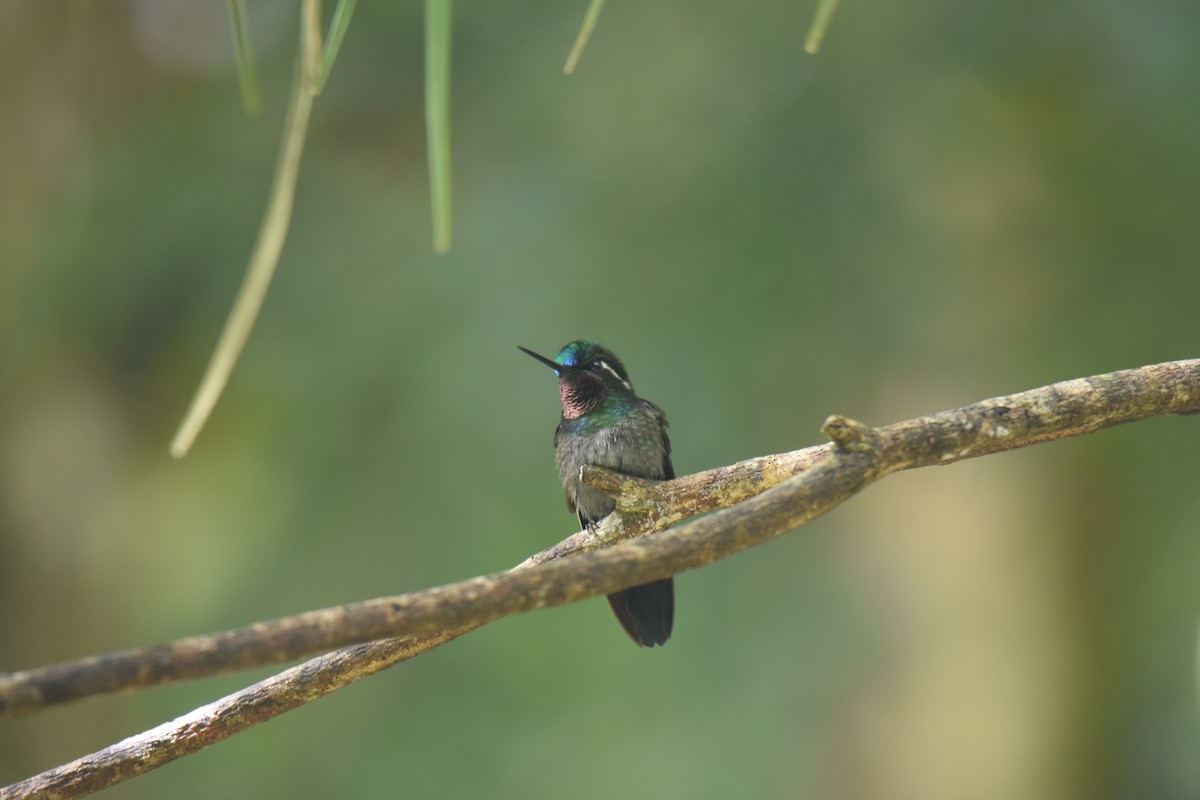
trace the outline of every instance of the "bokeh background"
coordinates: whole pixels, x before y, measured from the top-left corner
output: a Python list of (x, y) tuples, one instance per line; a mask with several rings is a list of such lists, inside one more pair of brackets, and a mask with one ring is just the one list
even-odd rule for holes
[[(432, 255), (425, 167), (421, 4), (361, 3), (312, 123), (289, 240), (266, 306), (230, 387), (191, 455), (177, 463), (166, 451), (236, 292), (268, 196), (294, 53), (296, 2), (249, 2), (266, 102), (258, 119), (242, 113), (224, 2), (49, 2), (0, 4), (0, 670), (13, 670), (502, 570), (576, 530), (557, 486), (550, 442), (559, 412), (553, 378), (514, 347), (552, 351), (573, 337), (599, 338), (624, 357), (639, 391), (668, 410), (680, 474), (821, 441), (820, 422), (834, 411), (881, 424), (1067, 378), (1200, 354), (1200, 6), (1192, 2), (843, 3), (819, 58), (801, 53), (811, 2), (609, 3), (575, 76), (560, 71), (587, 4), (538, 1), (458, 4), (454, 48), (455, 246), (445, 258)], [(109, 792), (106, 796), (840, 798), (1194, 798), (1200, 795), (1200, 722), (1196, 662), (1200, 601), (1200, 427), (1188, 418), (1160, 420), (884, 481), (826, 518), (771, 544), (679, 578), (676, 637), (662, 650), (633, 648), (600, 600), (506, 620)], [(270, 673), (266, 671), (93, 700), (0, 724), (0, 785), (12, 782), (158, 724)]]

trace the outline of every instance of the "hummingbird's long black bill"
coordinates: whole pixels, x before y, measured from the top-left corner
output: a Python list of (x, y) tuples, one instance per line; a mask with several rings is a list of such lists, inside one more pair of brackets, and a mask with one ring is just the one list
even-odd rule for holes
[(560, 375), (568, 368), (563, 365), (559, 364), (554, 361), (524, 347), (518, 345), (518, 349), (554, 370), (556, 375)]

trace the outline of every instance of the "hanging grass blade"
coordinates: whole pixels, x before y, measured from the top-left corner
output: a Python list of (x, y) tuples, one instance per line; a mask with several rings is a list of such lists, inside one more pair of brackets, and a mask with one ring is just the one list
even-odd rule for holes
[(323, 62), (316, 85), (316, 90), (318, 94), (322, 91), (338, 54), (357, 0), (339, 0), (332, 19), (329, 34), (326, 41), (323, 57)]
[(321, 0), (303, 0), (301, 34), (301, 56), (303, 60), (301, 71), (301, 79), (310, 94), (314, 96), (319, 93), (318, 78), (321, 71), (323, 43), (320, 23), (321, 17)]
[(319, 0), (303, 0), (300, 43), (284, 134), (268, 206), (243, 282), (199, 387), (171, 445), (171, 454), (178, 459), (187, 454), (223, 391), (252, 330), (279, 259), (289, 226), (302, 151), (313, 102), (313, 90), (320, 62)]
[(425, 99), (428, 162), (430, 178), (434, 250), (439, 254), (447, 253), (451, 243), (452, 221), (452, 195), (450, 127), (451, 39), (452, 33), (452, 0), (426, 0), (425, 9), (426, 18), (425, 43), (426, 52)]
[(257, 116), (261, 111), (262, 103), (261, 94), (243, 0), (227, 0), (234, 40), (236, 61), (244, 108), (248, 115)]
[(815, 16), (804, 46), (805, 51), (811, 54), (817, 54), (840, 0), (820, 0)]
[(571, 75), (575, 69), (584, 49), (590, 38), (597, 21), (600, 12), (604, 4), (604, 0), (591, 0), (580, 30), (564, 67), (564, 74)]

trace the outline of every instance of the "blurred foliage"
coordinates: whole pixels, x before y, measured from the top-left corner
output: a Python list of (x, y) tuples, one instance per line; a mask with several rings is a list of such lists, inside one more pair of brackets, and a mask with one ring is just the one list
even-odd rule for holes
[[(610, 4), (573, 78), (561, 74), (584, 4), (484, 3), (460, 7), (454, 36), (455, 249), (432, 255), (422, 111), (422, 7), (359, 7), (312, 121), (290, 238), (260, 321), (222, 402), (187, 460), (172, 462), (165, 450), (238, 286), (268, 192), (296, 40), (294, 3), (246, 3), (263, 90), (263, 115), (243, 115), (226, 11), (222, 3), (62, 1), (0, 5), (0, 379), (0, 670), (17, 669), (503, 569), (575, 530), (556, 483), (550, 439), (558, 414), (553, 383), (514, 346), (549, 350), (579, 335), (601, 339), (622, 355), (640, 392), (668, 410), (680, 473), (817, 442), (820, 422), (834, 411), (879, 424), (1061, 379), (1198, 354), (1200, 142), (1200, 7), (1193, 3), (842, 4), (817, 59), (800, 51), (813, 9), (789, 2)], [(659, 651), (632, 648), (600, 600), (505, 621), (108, 793), (112, 797), (396, 795), (519, 797), (1192, 798), (1200, 794), (1195, 652), (1200, 603), (1196, 420), (1172, 418), (938, 470), (895, 476), (799, 534), (679, 579), (676, 639)], [(0, 785), (160, 723), (257, 678), (245, 675), (82, 703), (0, 726)]]

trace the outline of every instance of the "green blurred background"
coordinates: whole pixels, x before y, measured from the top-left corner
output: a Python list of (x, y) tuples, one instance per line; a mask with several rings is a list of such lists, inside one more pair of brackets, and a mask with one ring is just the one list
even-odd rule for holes
[[(249, 2), (266, 103), (261, 118), (243, 115), (224, 2), (59, 2), (0, 4), (0, 670), (13, 670), (502, 570), (576, 530), (553, 471), (554, 380), (514, 346), (550, 352), (573, 337), (598, 338), (622, 355), (640, 392), (668, 410), (680, 474), (819, 442), (821, 420), (835, 411), (880, 424), (1068, 378), (1200, 354), (1200, 6), (1193, 2), (843, 3), (819, 58), (800, 52), (813, 5), (793, 2), (609, 3), (575, 76), (560, 73), (587, 3), (460, 3), (454, 28), (455, 243), (448, 257), (432, 255), (424, 159), (422, 5), (361, 3), (311, 127), (289, 241), (264, 311), (229, 389), (187, 460), (166, 453), (238, 286), (269, 193), (294, 51), (296, 3)], [(676, 636), (663, 650), (633, 648), (600, 600), (506, 620), (107, 793), (112, 798), (270, 796), (578, 798), (1194, 798), (1200, 795), (1200, 740), (1196, 678), (1200, 567), (1197, 420), (1164, 418), (1071, 441), (891, 478), (822, 520), (769, 545), (679, 578)], [(78, 703), (0, 725), (0, 785), (151, 727), (270, 673), (260, 672)]]

